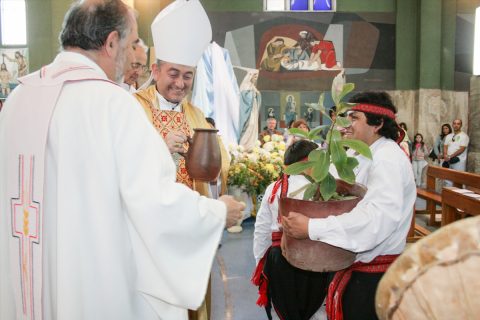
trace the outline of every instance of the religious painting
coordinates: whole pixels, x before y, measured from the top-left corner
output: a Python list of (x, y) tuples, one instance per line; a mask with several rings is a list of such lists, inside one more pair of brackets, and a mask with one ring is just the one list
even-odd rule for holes
[(296, 92), (282, 92), (280, 96), (280, 111), (281, 115), (280, 122), (280, 128), (287, 128), (290, 123), (300, 118), (301, 118), (300, 107), (301, 103), (300, 98), (300, 93)]
[(213, 40), (230, 52), (232, 65), (260, 69), (257, 88), (262, 91), (294, 91), (301, 92), (310, 91), (323, 92), (330, 91), (333, 80), (337, 75), (343, 72), (347, 82), (354, 82), (357, 90), (377, 90), (380, 83), (383, 90), (395, 90), (395, 13), (371, 12), (358, 14), (354, 13), (333, 13), (285, 12), (280, 14), (269, 12), (255, 14), (238, 12), (209, 12), (209, 13), (215, 31)]
[(306, 104), (303, 104), (300, 109), (301, 118), (303, 118), (311, 129), (317, 126), (318, 126), (319, 118), (319, 111), (314, 109)]
[(280, 110), (280, 92), (270, 91), (261, 91), (261, 102), (259, 116), (259, 131), (263, 130), (266, 126), (266, 122), (267, 118), (272, 117), (277, 120), (277, 129), (280, 124), (281, 115)]
[(10, 93), (18, 84), (18, 78), (22, 77), (28, 74), (28, 48), (21, 48), (5, 49), (0, 49), (2, 60), (0, 68), (0, 87), (1, 85), (0, 99), (5, 99)]
[[(312, 31), (302, 30), (297, 34), (290, 37), (284, 36), (274, 36), (268, 41), (261, 58), (259, 66), (260, 70), (272, 72), (312, 71), (327, 70), (341, 70), (341, 65), (336, 56), (334, 43), (329, 40), (319, 40), (318, 37), (320, 37), (316, 31)], [(287, 30), (291, 30), (290, 26)], [(284, 28), (277, 28), (281, 30)], [(306, 26), (305, 28), (311, 29)]]
[[(307, 25), (280, 25), (270, 29), (263, 34), (260, 41), (259, 52), (259, 57), (256, 62), (260, 70), (259, 79), (259, 87), (263, 89), (315, 90), (328, 88), (332, 80), (342, 69), (342, 63), (336, 55), (335, 43), (331, 40), (327, 40), (321, 32)], [(341, 47), (342, 42), (338, 41), (337, 46)], [(332, 30), (337, 28), (332, 25)], [(308, 81), (297, 81), (303, 79)]]
[(280, 111), (280, 107), (277, 105), (272, 105), (268, 106), (265, 106), (265, 120), (269, 118), (274, 118), (278, 120), (276, 121), (279, 121), (281, 117)]

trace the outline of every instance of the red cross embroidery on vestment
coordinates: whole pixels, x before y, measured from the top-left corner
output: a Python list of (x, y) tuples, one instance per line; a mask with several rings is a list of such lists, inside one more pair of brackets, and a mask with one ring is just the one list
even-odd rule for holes
[(33, 245), (38, 245), (40, 242), (40, 229), (41, 225), (40, 212), (40, 203), (33, 200), (34, 180), (33, 182), (34, 172), (34, 156), (29, 157), (29, 165), (25, 169), (24, 155), (19, 155), (19, 187), (18, 198), (11, 198), (12, 232), (12, 236), (19, 239), (19, 254), (22, 296), (23, 311), (24, 315), (30, 314), (30, 318), (34, 319), (34, 301), (33, 256)]

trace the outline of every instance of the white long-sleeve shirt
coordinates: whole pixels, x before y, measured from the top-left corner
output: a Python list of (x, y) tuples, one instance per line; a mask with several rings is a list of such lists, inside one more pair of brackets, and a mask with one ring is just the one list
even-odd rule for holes
[[(267, 187), (260, 207), (257, 213), (254, 232), (253, 249), (257, 265), (267, 250), (272, 245), (271, 236), (272, 232), (278, 232), (281, 228), (281, 223), (278, 222), (279, 206), (279, 200), (281, 193), (281, 187), (277, 192), (272, 203), (269, 202), (275, 182)], [(290, 176), (288, 180), (289, 185), (288, 190), (288, 194), (299, 189), (310, 182), (302, 175), (296, 175), (294, 176)], [(294, 197), (297, 199), (303, 199), (303, 192)]]
[(402, 252), (406, 243), (406, 236), (410, 227), (416, 195), (416, 187), (410, 162), (398, 145), (394, 141), (381, 137), (370, 146), (373, 160), (370, 160), (360, 155), (356, 156), (360, 164), (355, 170), (356, 182), (365, 185), (368, 189), (365, 196), (352, 211), (336, 216), (332, 216), (322, 219), (309, 219), (309, 239), (325, 242), (358, 253), (355, 261), (369, 262), (379, 255), (398, 254)]

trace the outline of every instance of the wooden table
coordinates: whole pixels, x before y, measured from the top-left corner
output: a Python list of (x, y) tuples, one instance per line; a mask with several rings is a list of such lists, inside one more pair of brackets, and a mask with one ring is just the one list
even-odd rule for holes
[[(468, 193), (461, 193), (466, 189), (461, 189), (453, 187), (446, 187), (442, 189), (442, 220), (441, 225), (443, 226), (453, 222), (456, 220), (456, 209), (459, 209), (471, 215), (480, 215), (480, 198), (476, 198), (468, 195)], [(472, 192), (471, 194), (479, 196), (477, 194)]]

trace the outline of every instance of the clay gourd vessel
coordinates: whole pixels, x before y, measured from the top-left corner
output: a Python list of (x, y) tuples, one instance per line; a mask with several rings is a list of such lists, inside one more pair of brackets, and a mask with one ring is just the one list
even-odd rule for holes
[(188, 150), (185, 155), (186, 167), (188, 173), (191, 178), (195, 180), (212, 181), (216, 180), (221, 170), (221, 155), (217, 135), (218, 129), (195, 128), (194, 131), (193, 140), (190, 140)]

